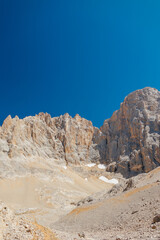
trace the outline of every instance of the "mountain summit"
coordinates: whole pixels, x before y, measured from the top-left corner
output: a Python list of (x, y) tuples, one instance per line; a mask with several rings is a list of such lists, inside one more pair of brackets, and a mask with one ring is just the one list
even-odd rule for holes
[(109, 120), (105, 120), (101, 130), (106, 136), (106, 153), (105, 157), (107, 164), (111, 163), (108, 167), (109, 170), (117, 172), (121, 172), (123, 175), (128, 177), (136, 174), (142, 172), (147, 172), (151, 170), (160, 165), (160, 146), (159, 142), (160, 138), (160, 92), (153, 88), (147, 87), (143, 89), (135, 91), (127, 96), (124, 101), (121, 105), (120, 110), (114, 112), (112, 116)]

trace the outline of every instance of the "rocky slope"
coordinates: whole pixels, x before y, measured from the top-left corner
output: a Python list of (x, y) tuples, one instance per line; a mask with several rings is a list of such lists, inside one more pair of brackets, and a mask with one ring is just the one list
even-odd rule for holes
[(25, 217), (19, 216), (15, 214), (13, 210), (12, 210), (2, 202), (0, 202), (0, 239), (7, 240), (15, 239), (18, 240), (24, 239), (25, 240), (58, 240), (54, 234), (48, 229), (39, 225), (35, 222), (28, 221), (30, 220)]
[(152, 239), (155, 240), (160, 240), (160, 200), (159, 196), (160, 186), (160, 166), (149, 173), (141, 174), (137, 176), (130, 178), (130, 180), (121, 184), (116, 185), (110, 190), (106, 192), (101, 192), (89, 197), (94, 200), (88, 203), (86, 202), (72, 211), (56, 223), (52, 224), (52, 229), (64, 240), (81, 240), (79, 239), (91, 240), (148, 240)]
[[(33, 117), (27, 117), (21, 120), (17, 116), (13, 119), (9, 115), (0, 129), (0, 198), (17, 212), (24, 213), (31, 217), (36, 217), (39, 223), (48, 226), (58, 218), (63, 215), (72, 210), (80, 199), (105, 188), (109, 189), (112, 185), (98, 179), (102, 175), (107, 177), (105, 170), (97, 167), (100, 157), (99, 150), (95, 142), (103, 141), (104, 136), (99, 129), (93, 127), (92, 123), (84, 119), (77, 115), (73, 118), (66, 114), (63, 116), (53, 118), (48, 114), (41, 113)], [(97, 162), (96, 166), (92, 169), (85, 165), (91, 162)]]
[[(0, 200), (7, 204), (7, 208), (0, 203), (0, 238), (5, 239), (12, 239), (16, 237), (20, 240), (24, 230), (26, 239), (32, 239), (34, 234), (35, 239), (56, 239), (55, 235), (41, 225), (48, 227), (52, 226), (54, 230), (60, 231), (60, 239), (85, 239), (89, 240), (104, 239), (104, 235), (98, 235), (103, 229), (108, 239), (116, 239), (117, 230), (123, 234), (130, 234), (121, 231), (122, 226), (127, 226), (129, 230), (138, 232), (135, 215), (140, 220), (147, 212), (146, 224), (142, 221), (140, 233), (146, 232), (144, 239), (151, 236), (152, 228), (147, 232), (152, 217), (159, 206), (159, 175), (160, 157), (160, 148), (159, 144), (160, 132), (160, 92), (152, 88), (144, 88), (128, 95), (120, 106), (120, 110), (116, 111), (110, 119), (105, 120), (103, 126), (99, 129), (93, 126), (91, 122), (77, 115), (73, 118), (67, 114), (53, 118), (48, 114), (41, 113), (33, 117), (27, 117), (23, 119), (7, 117), (0, 129)], [(78, 236), (74, 231), (85, 229), (91, 233), (93, 229), (93, 222), (98, 236), (94, 233), (88, 237)], [(134, 188), (142, 190), (136, 191), (133, 198), (127, 197), (127, 202), (124, 198), (123, 192)], [(139, 208), (137, 214), (131, 212), (137, 211), (135, 207), (139, 202), (142, 206), (143, 214)], [(75, 236), (67, 232), (72, 224)], [(125, 178), (134, 176), (135, 185)], [(129, 218), (135, 221), (135, 225), (131, 227)], [(113, 187), (113, 179), (120, 184)], [(54, 224), (59, 218), (63, 219), (57, 222), (58, 226)], [(135, 240), (142, 236), (135, 235)], [(141, 203), (141, 197), (146, 200)], [(64, 225), (66, 229), (63, 237)], [(155, 236), (159, 236), (158, 229)], [(147, 173), (156, 168), (152, 173)], [(151, 194), (153, 201), (149, 199)], [(123, 204), (114, 205), (118, 202)], [(36, 218), (39, 224), (35, 223)], [(108, 237), (105, 228), (109, 233)], [(85, 210), (82, 208), (86, 204)], [(159, 225), (154, 226), (159, 229)], [(81, 207), (76, 209), (77, 205)]]

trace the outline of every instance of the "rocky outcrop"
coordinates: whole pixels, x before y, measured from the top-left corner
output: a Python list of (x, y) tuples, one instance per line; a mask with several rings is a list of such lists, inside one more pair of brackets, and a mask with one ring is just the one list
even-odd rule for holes
[(0, 202), (0, 239), (7, 240), (15, 239), (20, 240), (20, 239), (29, 240), (34, 240), (32, 239), (39, 240), (56, 239), (58, 240), (55, 236), (49, 229), (38, 224), (37, 223), (30, 220), (25, 216), (16, 216), (16, 215), (12, 209), (11, 209), (2, 202)]
[(51, 118), (49, 114), (45, 113), (41, 113), (33, 117), (27, 117), (21, 120), (17, 116), (13, 119), (9, 115), (0, 128), (0, 174), (1, 176), (9, 172), (10, 174), (14, 171), (21, 173), (25, 172), (29, 162), (36, 158), (41, 158), (45, 159), (46, 164), (52, 165), (53, 163), (62, 164), (79, 164), (85, 162), (102, 162), (106, 164), (109, 171), (122, 173), (126, 178), (142, 172), (147, 172), (160, 165), (160, 146), (159, 142), (160, 138), (160, 92), (152, 88), (143, 88), (145, 89), (135, 91), (127, 96), (118, 111), (114, 112), (111, 118), (104, 121), (103, 125), (100, 129), (93, 127), (91, 122), (77, 115), (73, 118), (68, 114), (58, 117)]
[(105, 158), (108, 165), (108, 171), (121, 172), (124, 176), (129, 177), (138, 173), (147, 172), (160, 165), (160, 92), (155, 89), (147, 87), (141, 90), (138, 90), (128, 95), (120, 106), (120, 110), (114, 112), (111, 118), (107, 120), (105, 120), (101, 130), (106, 136), (106, 156)]
[[(33, 117), (27, 117), (23, 119), (19, 119), (17, 116), (13, 119), (9, 115), (5, 120), (0, 130), (0, 172), (1, 176), (7, 173), (12, 175), (12, 172), (25, 173), (28, 168), (28, 163), (36, 159), (45, 159), (46, 164), (52, 165), (54, 163), (63, 164), (78, 164), (81, 162), (91, 162), (99, 161), (102, 157), (102, 151), (99, 150), (103, 148), (103, 142), (105, 137), (99, 129), (94, 127), (91, 122), (79, 116), (78, 114), (73, 118), (68, 114), (58, 117), (51, 118), (49, 114), (40, 113)], [(98, 142), (102, 142), (98, 148)]]

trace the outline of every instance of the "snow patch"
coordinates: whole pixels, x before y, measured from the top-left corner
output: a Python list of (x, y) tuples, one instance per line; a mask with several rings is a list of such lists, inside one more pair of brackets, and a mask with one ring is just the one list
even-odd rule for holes
[(93, 163), (91, 163), (84, 166), (93, 167), (97, 164)]
[(101, 169), (106, 169), (106, 166), (103, 164), (98, 164), (98, 168)]
[(99, 179), (107, 183), (114, 184), (118, 184), (118, 180), (113, 178), (114, 179), (110, 179), (110, 180), (107, 178), (103, 176), (100, 176)]

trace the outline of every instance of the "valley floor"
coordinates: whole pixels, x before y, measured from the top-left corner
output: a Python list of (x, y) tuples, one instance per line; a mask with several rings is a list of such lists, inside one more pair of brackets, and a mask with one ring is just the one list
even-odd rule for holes
[[(145, 240), (149, 239), (160, 240), (160, 220), (154, 223), (153, 218), (160, 213), (160, 167), (146, 174), (141, 174), (130, 179), (125, 179), (118, 175), (110, 175), (99, 169), (95, 166), (89, 169), (86, 166), (81, 169), (72, 169), (71, 167), (65, 168), (61, 167), (55, 178), (49, 179), (36, 176), (25, 177), (10, 179), (0, 179), (0, 185), (1, 189), (0, 193), (0, 197), (4, 203), (1, 203), (0, 218), (0, 227), (1, 239), (8, 240), (18, 239), (29, 240), (99, 240)], [(100, 180), (99, 178), (102, 174), (109, 178), (117, 178), (120, 183), (113, 185)]]

